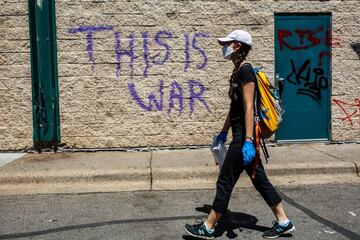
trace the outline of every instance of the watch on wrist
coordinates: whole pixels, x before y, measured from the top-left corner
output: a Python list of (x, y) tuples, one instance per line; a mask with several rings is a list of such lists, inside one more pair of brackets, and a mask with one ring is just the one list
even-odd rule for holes
[(248, 139), (252, 141), (255, 139), (251, 136), (246, 136), (245, 139)]

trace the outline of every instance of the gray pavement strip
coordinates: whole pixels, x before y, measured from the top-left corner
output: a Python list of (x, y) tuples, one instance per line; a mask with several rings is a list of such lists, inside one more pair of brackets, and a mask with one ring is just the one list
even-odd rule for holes
[(294, 201), (283, 193), (278, 190), (278, 192), (282, 199), (288, 203), (289, 204), (298, 209), (316, 221), (324, 225), (333, 229), (347, 238), (351, 240), (358, 239), (360, 239), (360, 235), (345, 228), (320, 216), (311, 210)]
[[(205, 218), (210, 211), (211, 207), (210, 205), (204, 205), (195, 209), (197, 212), (205, 214), (182, 216), (147, 218), (140, 218), (116, 220), (74, 225), (59, 227), (36, 231), (23, 232), (17, 233), (0, 235), (0, 239), (13, 239), (27, 237), (32, 237), (75, 230), (113, 225), (128, 224), (135, 224), (153, 222), (163, 222), (185, 220), (201, 218)], [(225, 215), (225, 219), (222, 219), (224, 227), (219, 232), (220, 236), (226, 231), (231, 233), (231, 230), (238, 228), (242, 228), (253, 229), (261, 232), (270, 228), (264, 226), (256, 225), (257, 219), (250, 215), (231, 211)], [(304, 213), (311, 218), (321, 224), (331, 228), (341, 234), (345, 237), (352, 240), (355, 239), (360, 239), (360, 235), (349, 230), (339, 225), (320, 216), (312, 210), (305, 207), (278, 190), (279, 193), (284, 201)], [(239, 219), (243, 221), (234, 223), (230, 218)], [(195, 239), (187, 236), (181, 236), (186, 240)]]
[(0, 235), (0, 239), (11, 239), (27, 237), (31, 237), (48, 234), (66, 231), (82, 229), (89, 228), (104, 226), (110, 225), (114, 225), (134, 223), (155, 222), (169, 221), (186, 220), (200, 218), (204, 218), (207, 216), (205, 215), (194, 215), (190, 216), (181, 216), (169, 217), (151, 218), (133, 219), (117, 220), (102, 222), (93, 223), (76, 225), (68, 226), (37, 231), (20, 233)]
[[(102, 218), (93, 218), (93, 220), (88, 220), (84, 219), (86, 222), (74, 222), (61, 226), (45, 227), (44, 225), (40, 225), (36, 228), (31, 230), (26, 228), (22, 230), (19, 229), (18, 231), (14, 230), (14, 232), (9, 232), (5, 235), (0, 235), (0, 239), (13, 239), (27, 237), (42, 238), (51, 239), (54, 235), (68, 234), (69, 236), (73, 236), (73, 232), (82, 232), (83, 228), (84, 229), (95, 227), (94, 232), (101, 232), (99, 228), (108, 226), (111, 228), (116, 227), (116, 225), (121, 225), (124, 227), (130, 224), (131, 228), (136, 227), (138, 223), (145, 223), (150, 222), (157, 225), (163, 225), (155, 223), (163, 221), (163, 223), (174, 221), (173, 225), (178, 223), (175, 222), (189, 219), (193, 219), (198, 217), (202, 218), (201, 214), (207, 214), (210, 210), (210, 205), (203, 205), (204, 201), (203, 197), (196, 202), (196, 206), (202, 206), (195, 209), (199, 213), (188, 214), (185, 217), (181, 211), (175, 211), (170, 213), (170, 216), (163, 216), (164, 211), (160, 211), (158, 216), (153, 216), (153, 212), (151, 212), (146, 216), (140, 210), (138, 215), (134, 216), (130, 213), (126, 216), (119, 214), (111, 219), (102, 220)], [(359, 233), (354, 234), (353, 232), (349, 231), (338, 225), (326, 219), (335, 219), (327, 216), (325, 220), (324, 218), (320, 217), (321, 213), (311, 209), (304, 207), (305, 206), (309, 207), (303, 203), (299, 204), (300, 200), (297, 196), (302, 195), (300, 194), (297, 186), (294, 190), (298, 194), (292, 195), (292, 191), (287, 191), (288, 187), (282, 190), (287, 194), (282, 195), (284, 202), (288, 203), (295, 209), (299, 210), (299, 212), (304, 213), (303, 216), (310, 216), (305, 218), (307, 225), (303, 226), (303, 232), (297, 236), (295, 234), (295, 239), (310, 239), (305, 237), (305, 227), (311, 228), (315, 222), (320, 223), (317, 225), (322, 225), (327, 226), (341, 234), (346, 238), (355, 239), (359, 239)], [(125, 197), (125, 199), (136, 199), (141, 194), (144, 201), (138, 204), (144, 207), (144, 209), (150, 206), (156, 207), (158, 203), (162, 205), (162, 201), (158, 201), (163, 196), (167, 196), (170, 191), (159, 191), (163, 193), (159, 198), (151, 198), (152, 194), (151, 194), (146, 191), (140, 191), (142, 193), (137, 193), (137, 197), (133, 198), (129, 198)], [(244, 216), (239, 210), (244, 208), (242, 207), (234, 208), (230, 207), (238, 211), (230, 213), (233, 214), (234, 221), (230, 221), (230, 226), (224, 226), (230, 228), (230, 231), (236, 229), (232, 224), (236, 224), (236, 226), (242, 225), (242, 223), (238, 224), (238, 220), (239, 221), (243, 222)], [(23, 204), (27, 205), (33, 201), (42, 204), (42, 199), (34, 196), (30, 198), (31, 202), (21, 197), (16, 197), (22, 199), (22, 205)], [(246, 203), (246, 195), (249, 195), (250, 197), (254, 197), (254, 195), (248, 194), (242, 191), (241, 192), (245, 195), (237, 197), (237, 194), (233, 196), (233, 200), (238, 199), (244, 199), (242, 203)], [(101, 194), (100, 202), (107, 205), (111, 200), (111, 197)], [(165, 201), (169, 199), (167, 197), (164, 202), (166, 202), (164, 208), (159, 209), (161, 210), (168, 209), (168, 207), (172, 207), (173, 201)], [(260, 210), (255, 210), (255, 212), (249, 212), (255, 216), (263, 216), (263, 212), (260, 206)], [(83, 200), (88, 198), (89, 194), (59, 194), (62, 195), (69, 195), (73, 196), (80, 195), (84, 195)], [(267, 229), (254, 229), (254, 227), (261, 228), (266, 228), (261, 226), (258, 225), (254, 226), (249, 226), (251, 228), (260, 232)], [(180, 239), (181, 235), (176, 231), (176, 237), (172, 237), (171, 239)], [(80, 202), (76, 197), (68, 203), (71, 204), (75, 202)], [(7, 201), (15, 202), (13, 197), (9, 197)], [(183, 236), (183, 239), (187, 239), (189, 240), (193, 238)], [(300, 232), (301, 228), (300, 219), (298, 224)], [(143, 206), (144, 202), (150, 202), (150, 204)], [(244, 226), (245, 230), (250, 228), (247, 226)], [(328, 238), (331, 239), (340, 239), (338, 235), (337, 238)], [(252, 236), (259, 236), (259, 233), (257, 233)], [(104, 202), (103, 203), (103, 199), (110, 199)], [(229, 237), (224, 235), (224, 238), (228, 239)], [(257, 201), (256, 199), (261, 200), (260, 197), (253, 200)], [(204, 194), (200, 193), (198, 196), (202, 196)], [(64, 209), (63, 207), (67, 205), (63, 205), (60, 209)], [(90, 214), (95, 215), (96, 211)], [(103, 211), (100, 207), (98, 211)], [(253, 239), (262, 239), (260, 238), (250, 238)], [(288, 197), (286, 196), (292, 196), (292, 199)], [(112, 209), (111, 205), (108, 210)], [(316, 239), (316, 236), (314, 235), (315, 238), (310, 238), (312, 239)], [(316, 187), (313, 191), (317, 191)], [(38, 201), (34, 201), (34, 199), (38, 199)], [(78, 213), (82, 213), (81, 209)], [(20, 215), (23, 212), (19, 211)], [(105, 210), (105, 215), (108, 216), (106, 212)], [(165, 238), (158, 238), (161, 239), (167, 239)], [(349, 189), (343, 189), (347, 191)], [(183, 190), (178, 192), (184, 192)], [(348, 196), (352, 196), (349, 193)], [(197, 197), (193, 198), (197, 200)], [(315, 198), (309, 201), (317, 199)], [(92, 201), (89, 205), (92, 205)], [(236, 204), (240, 204), (237, 201)], [(191, 204), (192, 207), (195, 204)], [(128, 205), (124, 207), (128, 208)], [(44, 236), (48, 234), (50, 236)], [(73, 211), (68, 211), (71, 213)], [(52, 202), (51, 200), (48, 202)], [(79, 229), (79, 231), (75, 230)], [(228, 233), (230, 232), (226, 230)], [(49, 234), (53, 234), (52, 236)]]

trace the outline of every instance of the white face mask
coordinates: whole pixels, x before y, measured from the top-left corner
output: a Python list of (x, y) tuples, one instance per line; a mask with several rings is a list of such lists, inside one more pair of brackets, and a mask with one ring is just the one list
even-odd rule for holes
[(228, 60), (232, 59), (231, 58), (231, 56), (233, 52), (233, 47), (231, 46), (232, 44), (230, 45), (225, 45), (222, 49), (223, 57)]

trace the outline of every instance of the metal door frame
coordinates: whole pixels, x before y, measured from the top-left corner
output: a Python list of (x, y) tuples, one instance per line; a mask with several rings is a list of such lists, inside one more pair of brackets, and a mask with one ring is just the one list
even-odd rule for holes
[[(41, 151), (42, 148), (54, 147), (55, 152), (57, 149), (58, 143), (60, 143), (60, 117), (59, 104), (58, 81), (57, 56), (56, 31), (55, 0), (46, 0), (46, 5), (44, 0), (28, 0), (29, 29), (30, 41), (31, 74), (32, 84), (33, 133), (34, 147)], [(50, 48), (46, 45), (40, 44), (39, 36), (42, 32), (37, 28), (45, 23), (50, 33), (45, 40), (50, 41)], [(53, 125), (53, 131), (51, 139), (45, 139), (44, 134), (42, 134), (43, 128), (48, 127)], [(45, 62), (40, 59), (38, 53), (48, 51), (50, 55), (50, 62)], [(39, 71), (40, 64), (42, 69), (45, 69), (50, 72), (50, 79), (43, 77)], [(49, 120), (46, 111), (53, 111), (53, 116)], [(42, 17), (40, 13), (47, 10), (48, 18)], [(51, 90), (46, 90), (49, 88), (43, 88), (44, 85), (50, 86)], [(53, 102), (49, 108), (49, 101)], [(41, 24), (37, 25), (37, 19)], [(44, 4), (49, 7), (43, 7)]]

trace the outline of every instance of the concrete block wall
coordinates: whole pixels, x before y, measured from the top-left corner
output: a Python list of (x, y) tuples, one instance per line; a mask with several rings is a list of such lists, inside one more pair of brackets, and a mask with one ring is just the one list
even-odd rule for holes
[(27, 1), (21, 0), (16, 0), (8, 1), (0, 1), (0, 150), (15, 150), (33, 147), (32, 136), (32, 115), (31, 92), (31, 79), (30, 52), (28, 14), (28, 10)]
[[(344, 109), (349, 113), (357, 110), (356, 102), (359, 97), (359, 58), (350, 45), (359, 40), (360, 20), (357, 13), (360, 9), (360, 5), (358, 1), (222, 1), (75, 1), (64, 1), (57, 1), (57, 13), (59, 60), (61, 119), (62, 140), (71, 146), (82, 147), (117, 147), (160, 146), (210, 144), (212, 133), (221, 129), (229, 102), (226, 96), (228, 85), (228, 77), (232, 69), (232, 64), (223, 60), (216, 38), (224, 35), (237, 28), (245, 29), (252, 33), (254, 40), (254, 49), (249, 58), (256, 65), (264, 66), (268, 74), (272, 77), (274, 69), (274, 31), (274, 12), (333, 12), (334, 41), (332, 66), (333, 78), (332, 134), (335, 141), (358, 140), (360, 135), (360, 112), (351, 117), (351, 122), (346, 120)], [(133, 33), (134, 57), (131, 68), (131, 58), (125, 54), (120, 61), (121, 71), (117, 70), (116, 47), (116, 31), (122, 49), (129, 49), (129, 35)], [(150, 111), (148, 96), (153, 93), (157, 100), (163, 93), (163, 101), (157, 109), (154, 103)], [(193, 99), (193, 110), (191, 106), (191, 97), (202, 89), (204, 89), (199, 99)], [(158, 62), (164, 59), (167, 53), (169, 57), (163, 65), (151, 63), (153, 58)], [(143, 102), (139, 104), (134, 98), (135, 91)], [(79, 26), (93, 26), (92, 31), (83, 29)], [(183, 107), (179, 102), (180, 90), (183, 95)], [(195, 80), (196, 85), (189, 86), (189, 80)], [(144, 47), (144, 41), (149, 43)], [(165, 44), (170, 50), (166, 51)], [(161, 44), (156, 43), (160, 39)]]
[[(248, 30), (254, 37), (254, 47), (248, 59), (255, 65), (264, 67), (271, 79), (274, 72), (274, 12), (331, 12), (333, 16), (332, 75), (332, 141), (360, 140), (359, 78), (360, 74), (360, 62), (358, 53), (350, 46), (360, 42), (360, 32), (359, 1), (288, 1), (283, 0), (241, 1), (237, 0), (187, 1), (127, 1), (57, 0), (56, 4), (61, 134), (62, 142), (71, 147), (86, 148), (199, 145), (210, 144), (213, 133), (221, 129), (229, 103), (227, 96), (228, 78), (232, 70), (232, 64), (223, 60), (216, 38), (225, 35), (238, 28)], [(9, 124), (18, 123), (20, 118), (31, 119), (31, 101), (30, 69), (28, 52), (27, 15), (27, 8), (22, 0), (1, 2), (0, 18), (1, 28), (6, 30), (0, 32), (0, 44), (16, 50), (6, 59), (1, 46), (0, 84), (8, 79), (16, 79), (24, 90), (22, 101), (29, 100), (29, 105), (26, 114), (8, 116), (14, 120), (0, 120), (7, 133)], [(4, 25), (13, 18), (22, 23), (15, 27)], [(13, 148), (25, 147), (32, 143), (30, 138), (24, 144), (12, 143)], [(5, 92), (1, 90), (0, 100), (8, 102)], [(10, 133), (12, 140), (16, 134), (15, 127)], [(19, 71), (23, 73), (21, 77), (14, 77)], [(27, 131), (23, 139), (32, 136)], [(14, 16), (8, 15), (11, 11), (16, 12)], [(11, 39), (5, 39), (6, 31)], [(4, 108), (11, 108), (7, 102)], [(24, 31), (16, 31), (20, 26)]]

